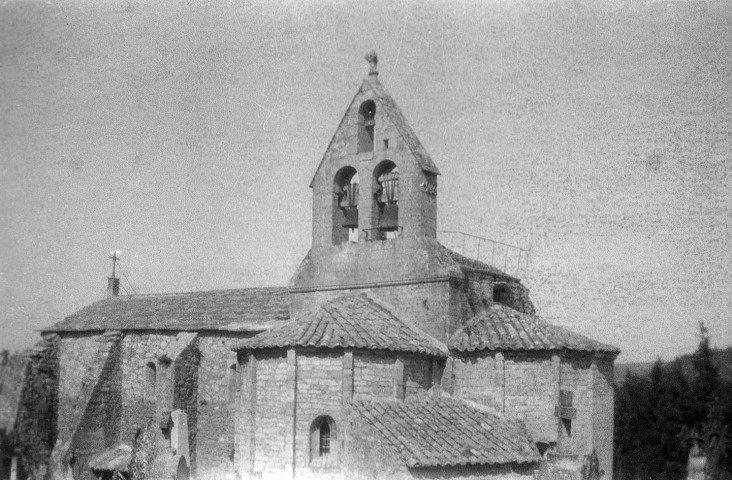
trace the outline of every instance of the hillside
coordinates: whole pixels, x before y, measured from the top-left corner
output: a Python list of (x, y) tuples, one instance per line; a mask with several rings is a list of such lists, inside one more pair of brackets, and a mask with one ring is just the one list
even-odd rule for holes
[[(628, 372), (637, 376), (648, 376), (655, 362), (637, 362), (633, 363), (618, 363), (615, 367), (615, 383), (620, 386), (625, 380)], [(728, 347), (724, 349), (713, 349), (713, 357), (715, 366), (719, 369), (720, 375), (720, 379), (724, 382), (732, 382), (732, 347)], [(687, 354), (677, 358), (681, 359), (683, 371), (689, 379), (693, 374), (693, 369), (691, 361), (692, 354)]]

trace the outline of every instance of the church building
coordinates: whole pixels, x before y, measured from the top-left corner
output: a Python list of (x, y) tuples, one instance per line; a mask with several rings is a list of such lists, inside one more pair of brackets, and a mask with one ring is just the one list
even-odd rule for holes
[(557, 478), (552, 472), (564, 468), (565, 478), (585, 478), (588, 464), (605, 479), (612, 479), (613, 445), (613, 364), (619, 350), (538, 319), (527, 288), (514, 276), (448, 249), (437, 241), (437, 167), (378, 78), (376, 53), (366, 55), (371, 67), (337, 128), (312, 179), (312, 247), (286, 287), (110, 297), (86, 307), (45, 330), (26, 365), (26, 378), (15, 420), (14, 457), (33, 478), (70, 479), (212, 479), (284, 478), (369, 479), (458, 478), (472, 479)]

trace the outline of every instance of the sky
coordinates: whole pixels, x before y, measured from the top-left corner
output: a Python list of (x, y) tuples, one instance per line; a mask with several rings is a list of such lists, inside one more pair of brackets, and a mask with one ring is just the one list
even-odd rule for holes
[(461, 231), (527, 248), (529, 260), (519, 272), (543, 318), (623, 349), (619, 362), (667, 360), (695, 349), (700, 321), (708, 327), (715, 347), (732, 344), (732, 1), (413, 1), (307, 2), (37, 1), (4, 0), (0, 7), (0, 350), (31, 347), (42, 328), (103, 297), (110, 269), (109, 250), (122, 249), (123, 293), (152, 293), (286, 285), (310, 246), (311, 220), (310, 180), (340, 120), (368, 70), (363, 55), (374, 48), (379, 54), (379, 79), (391, 93), (442, 173), (438, 180), (438, 229)]

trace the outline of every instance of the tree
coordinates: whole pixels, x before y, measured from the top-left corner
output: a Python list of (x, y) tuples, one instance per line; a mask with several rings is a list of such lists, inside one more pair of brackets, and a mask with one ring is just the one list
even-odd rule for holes
[(713, 353), (710, 347), (710, 336), (708, 330), (702, 321), (699, 325), (700, 334), (699, 332), (700, 341), (699, 345), (692, 357), (692, 363), (695, 373), (695, 377), (693, 383), (693, 417), (690, 419), (697, 428), (701, 426), (707, 419), (711, 402), (720, 394), (719, 386), (719, 372), (713, 362)]
[[(690, 444), (681, 441), (682, 433), (694, 431), (701, 433), (708, 421), (711, 404), (720, 397), (724, 424), (729, 426), (732, 415), (732, 385), (722, 385), (718, 369), (714, 362), (714, 353), (710, 347), (710, 337), (705, 325), (700, 323), (700, 344), (690, 359), (693, 372), (685, 371), (682, 357), (665, 364), (658, 358), (647, 377), (628, 374), (625, 383), (616, 388), (616, 421), (615, 432), (616, 478), (623, 480), (649, 479), (654, 480), (682, 480), (685, 476)], [(728, 444), (725, 455), (724, 451), (718, 456), (729, 472), (732, 461), (732, 453)], [(724, 467), (714, 470), (722, 473)]]

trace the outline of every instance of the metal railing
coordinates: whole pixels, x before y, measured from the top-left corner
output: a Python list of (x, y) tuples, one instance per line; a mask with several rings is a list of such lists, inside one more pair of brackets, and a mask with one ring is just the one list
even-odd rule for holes
[(522, 276), (528, 266), (529, 258), (529, 250), (521, 247), (479, 236), (457, 231), (443, 230), (437, 232), (439, 241), (446, 247), (467, 257), (492, 265), (510, 275), (518, 277)]

